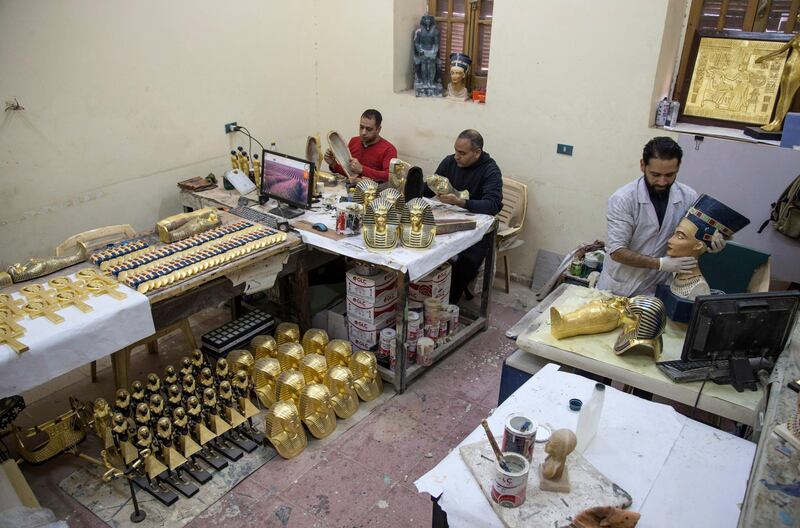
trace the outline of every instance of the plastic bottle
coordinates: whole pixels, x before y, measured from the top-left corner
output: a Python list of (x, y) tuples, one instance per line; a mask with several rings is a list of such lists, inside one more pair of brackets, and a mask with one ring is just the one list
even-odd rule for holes
[(666, 96), (657, 105), (655, 120), (655, 126), (665, 126), (670, 114), (670, 103)]
[(584, 452), (595, 436), (597, 431), (603, 407), (605, 391), (605, 385), (601, 383), (597, 383), (591, 398), (588, 404), (584, 405), (580, 411), (576, 432), (577, 440), (576, 451), (580, 453)]

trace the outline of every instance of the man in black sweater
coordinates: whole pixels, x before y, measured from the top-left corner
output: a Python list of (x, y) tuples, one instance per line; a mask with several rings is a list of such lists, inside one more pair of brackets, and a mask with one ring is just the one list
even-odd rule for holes
[[(457, 191), (469, 190), (469, 199), (464, 200), (453, 194), (439, 195), (438, 199), (442, 202), (464, 208), (471, 212), (495, 216), (502, 208), (503, 187), (501, 171), (489, 154), (483, 151), (483, 137), (475, 130), (469, 129), (459, 133), (454, 147), (455, 153), (446, 157), (438, 166), (436, 174), (446, 177)], [(468, 283), (476, 276), (489, 248), (487, 241), (483, 240), (461, 252), (453, 266), (450, 295), (450, 302), (454, 304), (458, 302), (465, 291)], [(424, 194), (429, 197), (435, 196), (427, 187)]]

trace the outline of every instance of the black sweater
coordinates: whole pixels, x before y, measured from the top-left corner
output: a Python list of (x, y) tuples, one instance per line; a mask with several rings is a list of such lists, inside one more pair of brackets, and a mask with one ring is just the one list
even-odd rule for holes
[[(455, 189), (461, 191), (465, 190), (469, 191), (470, 198), (466, 201), (465, 208), (471, 212), (492, 215), (496, 215), (502, 208), (503, 185), (501, 172), (495, 161), (486, 152), (482, 152), (478, 160), (471, 166), (464, 168), (458, 167), (453, 154), (448, 156), (437, 167), (436, 174), (446, 177), (451, 183)], [(431, 197), (435, 194), (426, 187), (425, 196)]]

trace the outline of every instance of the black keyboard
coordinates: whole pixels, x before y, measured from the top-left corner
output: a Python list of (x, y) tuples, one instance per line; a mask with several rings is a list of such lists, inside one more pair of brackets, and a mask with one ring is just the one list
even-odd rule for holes
[(229, 209), (228, 212), (252, 222), (261, 224), (276, 230), (279, 229), (278, 222), (278, 217), (271, 214), (261, 212), (245, 206), (238, 207)]
[(714, 362), (706, 360), (698, 361), (690, 361), (674, 360), (655, 363), (657, 367), (672, 380), (678, 383), (697, 381), (701, 381), (707, 379), (716, 380), (728, 377), (730, 373), (730, 368), (727, 361), (718, 361)]
[(254, 336), (271, 334), (274, 326), (274, 321), (271, 315), (258, 310), (253, 310), (222, 326), (203, 335), (201, 339), (203, 350), (214, 358), (225, 357), (230, 350), (246, 348)]

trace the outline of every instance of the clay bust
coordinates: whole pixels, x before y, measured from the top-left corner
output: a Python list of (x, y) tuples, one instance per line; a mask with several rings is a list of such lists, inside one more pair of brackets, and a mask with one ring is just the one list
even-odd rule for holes
[(301, 419), (306, 425), (311, 433), (316, 438), (325, 438), (336, 429), (336, 418), (331, 400), (331, 395), (329, 390), (326, 386), (319, 383), (312, 383), (304, 387), (301, 392), (300, 397), (299, 411)]
[(462, 53), (451, 53), (450, 58), (450, 82), (447, 88), (447, 94), (448, 98), (463, 100), (470, 99), (466, 85), (466, 76), (472, 61), (470, 57)]
[(365, 243), (369, 249), (387, 250), (395, 247), (398, 240), (398, 230), (400, 222), (399, 216), (388, 201), (382, 198), (379, 198), (372, 201), (367, 208), (362, 227), (362, 236)]
[(622, 297), (612, 297), (614, 298), (593, 301), (572, 312), (562, 315), (557, 308), (551, 306), (550, 313), (551, 325), (550, 332), (553, 337), (560, 339), (580, 335), (585, 335), (608, 332), (617, 328), (623, 323), (623, 317), (627, 311), (628, 298)]
[[(698, 258), (710, 249), (712, 238), (719, 233), (723, 236), (729, 237), (750, 223), (748, 219), (719, 201), (703, 193), (689, 209), (686, 215), (679, 223), (667, 244), (667, 255), (671, 257), (693, 257)], [(671, 292), (677, 296), (693, 301), (698, 295), (707, 295), (711, 292), (709, 286), (702, 274), (698, 264), (693, 269), (685, 273), (675, 274), (670, 285)]]
[(417, 249), (425, 249), (431, 246), (434, 240), (436, 231), (435, 220), (430, 206), (427, 201), (421, 198), (416, 198), (409, 201), (404, 209), (401, 219), (401, 238), (402, 244), (406, 247)]
[(552, 434), (544, 449), (547, 454), (545, 461), (539, 466), (540, 480), (540, 489), (548, 491), (570, 492), (570, 487), (568, 471), (566, 465), (566, 460), (568, 456), (575, 448), (577, 444), (577, 439), (575, 433), (568, 429), (560, 429), (552, 433)]
[(290, 401), (278, 401), (270, 408), (265, 417), (267, 438), (275, 448), (279, 455), (286, 459), (292, 458), (304, 450), (307, 444), (307, 438), (304, 432), (297, 407)]

